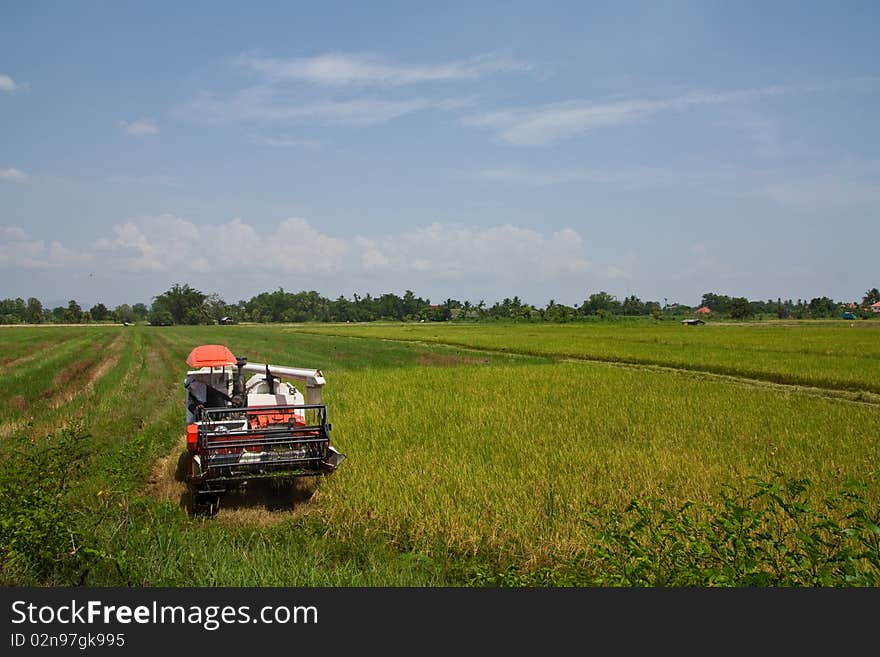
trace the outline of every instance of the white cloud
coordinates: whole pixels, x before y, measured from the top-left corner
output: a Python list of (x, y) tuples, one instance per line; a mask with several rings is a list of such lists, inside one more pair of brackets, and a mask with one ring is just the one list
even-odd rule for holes
[(22, 228), (15, 226), (4, 227), (0, 225), (0, 268), (48, 269), (88, 263), (92, 259), (89, 254), (78, 252), (67, 248), (57, 241), (53, 241), (47, 244), (44, 240), (31, 240)]
[(541, 279), (552, 278), (585, 271), (590, 266), (585, 257), (582, 238), (576, 231), (567, 228), (547, 236), (531, 229), (517, 227), (509, 224), (485, 228), (458, 224), (434, 224), (399, 234), (378, 238), (359, 237), (355, 239), (357, 250), (361, 255), (361, 266), (366, 272), (387, 271), (401, 274), (416, 273), (428, 273), (436, 277), (457, 279), (472, 276), (479, 276), (514, 280), (535, 276)]
[[(252, 252), (259, 257), (265, 257), (267, 262), (281, 272), (306, 274), (314, 272), (325, 273), (340, 271), (346, 268), (351, 245), (347, 240), (332, 237), (317, 231), (303, 218), (288, 218), (281, 223), (274, 233), (263, 238)], [(231, 228), (227, 223), (226, 230)]]
[(633, 122), (660, 110), (659, 103), (639, 101), (626, 103), (596, 104), (578, 101), (545, 105), (536, 109), (517, 109), (479, 114), (464, 118), (463, 123), (467, 126), (493, 129), (501, 140), (515, 145), (540, 145), (550, 143), (594, 129)]
[(222, 224), (199, 224), (168, 214), (124, 222), (113, 227), (112, 235), (95, 240), (90, 246), (76, 251), (55, 243), (48, 246), (41, 240), (30, 240), (20, 228), (3, 229), (3, 250), (0, 254), (0, 266), (49, 267), (86, 263), (112, 273), (185, 276), (198, 274), (228, 276), (233, 271), (235, 278), (307, 281), (314, 277), (347, 285), (358, 285), (366, 280), (395, 286), (405, 277), (425, 281), (448, 280), (497, 281), (507, 283), (566, 279), (589, 272), (591, 265), (586, 258), (583, 237), (568, 227), (548, 234), (509, 224), (487, 227), (436, 223), (395, 234), (342, 238), (323, 233), (301, 217), (286, 218), (269, 231), (261, 231), (237, 218)]
[[(408, 98), (385, 96), (382, 92), (387, 89), (422, 82), (475, 80), (490, 74), (530, 70), (529, 66), (494, 55), (486, 55), (426, 66), (395, 64), (373, 55), (331, 53), (313, 57), (281, 59), (242, 54), (234, 61), (254, 80), (252, 85), (229, 92), (198, 91), (192, 99), (174, 109), (175, 116), (213, 122), (280, 122), (359, 126), (381, 124), (412, 113), (426, 110), (461, 111), (475, 103), (474, 96), (437, 97), (427, 93)], [(289, 140), (269, 137), (263, 140), (264, 145), (288, 145)], [(328, 88), (328, 92), (317, 96), (310, 84)], [(365, 87), (370, 87), (370, 94), (363, 93)]]
[(741, 195), (743, 184), (754, 186), (756, 172), (749, 169), (736, 169), (715, 164), (697, 168), (692, 165), (688, 168), (680, 168), (671, 164), (663, 167), (641, 167), (617, 169), (600, 169), (570, 168), (566, 169), (526, 167), (497, 167), (461, 173), (466, 177), (483, 182), (519, 186), (540, 187), (573, 184), (584, 184), (613, 186), (623, 189), (635, 189), (681, 187), (729, 195), (733, 191)]
[(12, 93), (21, 87), (15, 81), (9, 76), (4, 74), (0, 74), (0, 91)]
[(126, 121), (120, 121), (120, 125), (127, 135), (140, 137), (159, 133), (159, 128), (155, 121), (151, 119), (144, 118), (130, 122)]
[(361, 54), (329, 53), (313, 57), (282, 59), (242, 55), (237, 60), (240, 65), (272, 80), (285, 81), (301, 81), (325, 86), (366, 85), (398, 86), (426, 82), (475, 80), (490, 74), (527, 71), (532, 67), (494, 55), (484, 55), (432, 65), (411, 65), (391, 63), (375, 55)]
[(282, 147), (286, 147), (297, 148), (305, 150), (314, 151), (321, 149), (321, 143), (316, 140), (303, 139), (284, 135), (252, 135), (247, 139), (248, 143), (261, 146)]
[(606, 171), (581, 169), (564, 169), (550, 170), (515, 168), (506, 167), (486, 169), (470, 174), (472, 178), (482, 181), (497, 183), (516, 185), (534, 186), (538, 187), (574, 183), (594, 183), (601, 184), (619, 182), (624, 178), (619, 174)]
[(373, 125), (387, 122), (405, 115), (440, 105), (425, 98), (390, 100), (376, 98), (360, 98), (341, 100), (304, 101), (279, 92), (272, 88), (256, 87), (241, 91), (227, 97), (223, 97), (203, 92), (176, 113), (215, 122), (275, 122), (312, 123), (324, 125)]
[(210, 267), (206, 257), (207, 250), (198, 228), (192, 223), (169, 214), (114, 225), (112, 238), (99, 238), (94, 244), (94, 250), (110, 268), (133, 273), (150, 272), (171, 272), (181, 267), (194, 271), (205, 271)]
[(20, 170), (13, 168), (7, 168), (5, 169), (0, 169), (0, 181), (21, 184), (28, 183), (30, 180), (29, 176)]
[(125, 175), (117, 174), (109, 177), (107, 181), (119, 184), (144, 185), (152, 185), (179, 188), (183, 187), (180, 179), (174, 176), (163, 174), (141, 175)]
[(599, 102), (580, 100), (548, 104), (534, 108), (520, 108), (472, 115), (464, 118), (463, 123), (468, 126), (493, 130), (500, 140), (517, 145), (543, 145), (578, 136), (589, 131), (628, 124), (648, 119), (663, 112), (682, 111), (695, 107), (752, 101), (784, 94), (814, 92), (842, 85), (844, 81), (838, 83), (791, 86), (772, 86), (718, 93), (691, 93), (664, 99), (636, 99)]
[[(160, 272), (228, 273), (231, 266), (240, 267), (251, 260), (278, 272), (324, 272), (338, 270), (348, 247), (344, 241), (321, 234), (302, 219), (292, 218), (282, 221), (273, 233), (262, 236), (253, 228), (237, 219), (218, 225), (205, 224), (199, 225), (172, 215), (165, 215), (141, 219), (114, 226), (112, 237), (99, 239), (94, 244), (94, 249), (111, 268), (129, 273)], [(236, 269), (242, 276), (249, 272)]]

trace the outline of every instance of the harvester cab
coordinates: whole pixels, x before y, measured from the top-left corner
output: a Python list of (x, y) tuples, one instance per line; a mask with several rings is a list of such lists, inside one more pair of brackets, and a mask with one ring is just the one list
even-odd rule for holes
[[(331, 426), (327, 421), (327, 410), (321, 399), (325, 380), (321, 371), (247, 362), (245, 357), (236, 358), (224, 345), (202, 345), (192, 350), (186, 361), (190, 368), (185, 378), (186, 410), (187, 478), (198, 504), (215, 514), (224, 492), (256, 479), (278, 479), (331, 474), (346, 457), (329, 444)], [(305, 386), (305, 395), (293, 384), (286, 378)], [(245, 380), (245, 372), (252, 375)]]

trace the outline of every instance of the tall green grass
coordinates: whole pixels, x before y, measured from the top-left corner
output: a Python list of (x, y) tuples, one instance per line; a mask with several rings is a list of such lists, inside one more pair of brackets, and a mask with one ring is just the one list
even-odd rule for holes
[[(678, 531), (712, 527), (712, 517), (724, 517), (724, 490), (751, 487), (752, 477), (810, 479), (801, 501), (824, 513), (823, 500), (855, 479), (865, 482), (861, 496), (865, 522), (854, 529), (828, 510), (827, 516), (852, 535), (871, 537), (871, 511), (880, 508), (880, 445), (874, 405), (819, 398), (792, 390), (752, 387), (680, 373), (617, 368), (600, 363), (563, 362), (437, 345), (294, 333), (273, 327), (131, 327), (124, 335), (115, 367), (64, 407), (47, 411), (45, 423), (0, 441), (1, 550), (17, 557), (0, 574), (5, 583), (80, 583), (88, 585), (488, 585), (628, 583), (619, 576), (634, 558), (659, 563), (667, 540), (679, 540)], [(256, 527), (190, 516), (179, 504), (154, 500), (143, 493), (155, 460), (182, 446), (184, 359), (193, 346), (205, 343), (227, 344), (236, 353), (279, 364), (323, 368), (329, 380), (325, 391), (336, 446), (349, 457), (335, 474), (316, 483), (313, 497), (282, 522)], [(27, 463), (54, 463), (58, 444), (75, 454), (76, 473), (63, 484), (39, 478)], [(659, 500), (656, 518), (679, 517), (658, 531), (622, 520), (632, 500)], [(816, 558), (861, 563), (865, 559), (831, 546)], [(114, 336), (94, 333), (92, 349), (105, 349)], [(748, 583), (739, 563), (725, 584)], [(77, 550), (48, 538), (70, 534), (77, 542)], [(677, 508), (694, 501), (694, 517), (675, 516)], [(688, 581), (681, 562), (669, 585)], [(846, 580), (842, 571), (817, 583), (838, 584)], [(710, 576), (717, 564), (703, 560), (700, 566)], [(870, 567), (856, 581), (863, 584), (872, 577)]]
[[(321, 509), (337, 532), (360, 526), (366, 516), (374, 530), (404, 545), (428, 550), (440, 544), (460, 552), (502, 553), (511, 559), (547, 563), (575, 552), (591, 539), (583, 515), (594, 505), (620, 507), (637, 497), (661, 497), (677, 504), (690, 500), (707, 502), (715, 498), (724, 484), (741, 482), (748, 476), (770, 477), (775, 471), (814, 479), (820, 492), (830, 490), (850, 478), (870, 478), (880, 471), (880, 435), (874, 430), (877, 408), (649, 372), (616, 369), (597, 364), (564, 363), (539, 366), (387, 370), (367, 377), (341, 373), (326, 394), (340, 446), (351, 458), (320, 491)], [(880, 503), (880, 489), (869, 493), (873, 503)]]

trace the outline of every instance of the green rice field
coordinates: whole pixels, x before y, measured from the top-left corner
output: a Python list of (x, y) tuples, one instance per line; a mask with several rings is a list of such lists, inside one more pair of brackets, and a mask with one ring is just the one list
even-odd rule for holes
[[(3, 583), (153, 586), (391, 586), (673, 584), (880, 584), (880, 329), (864, 324), (806, 322), (696, 327), (636, 322), (568, 325), (440, 324), (29, 327), (0, 328), (5, 375), (0, 382), (0, 448), (4, 464), (0, 484), (0, 548)], [(186, 355), (198, 344), (222, 344), (253, 361), (323, 369), (333, 444), (348, 457), (333, 476), (228, 495), (217, 517), (193, 514), (175, 466), (184, 446), (183, 382)]]

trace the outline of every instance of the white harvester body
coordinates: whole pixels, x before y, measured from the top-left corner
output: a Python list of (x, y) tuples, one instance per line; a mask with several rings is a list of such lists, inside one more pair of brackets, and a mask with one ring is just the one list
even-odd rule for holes
[[(213, 509), (225, 491), (254, 479), (319, 475), (332, 473), (345, 457), (330, 445), (330, 428), (322, 393), (326, 381), (320, 370), (247, 362), (246, 358), (237, 358), (223, 345), (204, 345), (194, 349), (186, 361), (192, 368), (185, 376), (188, 465), (187, 479), (195, 489), (196, 497), (206, 499)], [(284, 378), (304, 384), (305, 395), (291, 382)], [(253, 373), (245, 382), (245, 373)]]

